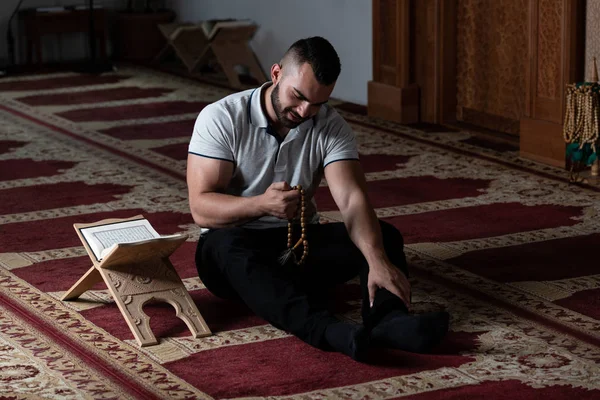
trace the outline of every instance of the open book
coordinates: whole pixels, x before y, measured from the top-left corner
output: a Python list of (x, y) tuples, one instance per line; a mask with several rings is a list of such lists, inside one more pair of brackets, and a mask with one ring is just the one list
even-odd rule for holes
[(115, 248), (117, 244), (132, 243), (142, 243), (159, 240), (167, 238), (179, 238), (187, 236), (183, 234), (165, 235), (162, 236), (157, 233), (148, 220), (140, 216), (139, 218), (131, 219), (128, 220), (77, 228), (98, 262), (100, 261)]
[(211, 20), (203, 21), (201, 24), (202, 29), (207, 39), (211, 39), (215, 36), (219, 29), (224, 28), (228, 28), (235, 27), (252, 25), (254, 24), (251, 20), (247, 19), (242, 19), (238, 20), (234, 19), (223, 19), (221, 20)]

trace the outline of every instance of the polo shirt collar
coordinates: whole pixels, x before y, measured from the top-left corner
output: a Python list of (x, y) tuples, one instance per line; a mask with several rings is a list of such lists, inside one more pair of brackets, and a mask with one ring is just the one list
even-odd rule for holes
[[(269, 124), (267, 117), (261, 106), (261, 100), (263, 91), (273, 84), (270, 81), (257, 88), (251, 93), (248, 105), (249, 113), (249, 120), (252, 125), (262, 128), (268, 128)], [(296, 129), (301, 130), (305, 130), (312, 127), (314, 123), (314, 119), (319, 117), (320, 112), (317, 115), (299, 125)]]
[(248, 106), (249, 110), (249, 120), (251, 124), (257, 127), (266, 128), (268, 127), (269, 123), (264, 111), (263, 110), (261, 104), (261, 100), (263, 91), (267, 89), (273, 83), (270, 81), (265, 83), (260, 87), (256, 89), (252, 92), (250, 97)]

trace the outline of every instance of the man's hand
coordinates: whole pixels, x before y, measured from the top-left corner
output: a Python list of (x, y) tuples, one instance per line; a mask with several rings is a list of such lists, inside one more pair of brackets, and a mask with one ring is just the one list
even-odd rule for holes
[(404, 274), (397, 268), (388, 262), (382, 263), (374, 267), (369, 265), (368, 286), (370, 304), (372, 307), (374, 300), (376, 291), (380, 288), (384, 288), (399, 297), (405, 304), (410, 311), (410, 283)]
[(283, 219), (292, 219), (296, 215), (300, 199), (300, 194), (298, 190), (291, 190), (290, 185), (286, 182), (278, 182), (271, 184), (264, 194), (260, 196), (261, 207), (265, 214), (271, 215)]

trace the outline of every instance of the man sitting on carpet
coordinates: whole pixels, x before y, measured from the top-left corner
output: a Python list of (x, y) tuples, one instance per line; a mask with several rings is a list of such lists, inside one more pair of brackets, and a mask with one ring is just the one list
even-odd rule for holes
[[(378, 220), (367, 197), (365, 177), (358, 160), (357, 145), (351, 128), (334, 109), (326, 104), (333, 90), (341, 68), (337, 53), (328, 41), (319, 36), (294, 42), (280, 62), (271, 67), (271, 81), (258, 88), (231, 95), (204, 108), (197, 118), (189, 147), (187, 178), (191, 211), (196, 224), (211, 229), (200, 237), (196, 254), (196, 263), (200, 277), (208, 289), (218, 297), (238, 297), (258, 315), (276, 327), (289, 332), (315, 347), (342, 352), (356, 360), (364, 361), (370, 346), (381, 346), (416, 352), (427, 352), (443, 338), (448, 328), (448, 314), (444, 312), (415, 315), (409, 313), (411, 295), (401, 233), (389, 224)], [(363, 325), (343, 322), (332, 315), (326, 306), (332, 287), (356, 277), (360, 277), (363, 300), (362, 309)], [(313, 197), (324, 176), (345, 223), (319, 224)], [(288, 262), (281, 261), (280, 256), (286, 251), (296, 253)], [(288, 220), (297, 219), (296, 228), (288, 227)]]

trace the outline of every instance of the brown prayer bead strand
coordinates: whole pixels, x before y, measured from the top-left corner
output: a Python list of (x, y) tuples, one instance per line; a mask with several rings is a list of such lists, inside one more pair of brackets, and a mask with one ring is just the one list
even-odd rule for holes
[(305, 201), (305, 191), (299, 186), (301, 197), (300, 219), (301, 221), (301, 235), (300, 239), (303, 245), (303, 252), (301, 257), (297, 264), (300, 265), (304, 262), (308, 253), (308, 242), (306, 234), (306, 218), (305, 214), (306, 210)]
[(291, 248), (292, 246), (292, 226), (290, 222), (288, 222), (288, 235), (287, 244), (287, 248)]
[(295, 264), (300, 265), (304, 262), (308, 253), (308, 242), (306, 234), (306, 219), (305, 213), (306, 209), (305, 204), (305, 192), (301, 185), (297, 185), (292, 188), (294, 190), (298, 190), (301, 196), (300, 209), (301, 236), (294, 246), (292, 248), (292, 232), (293, 220), (288, 221), (288, 249), (295, 250), (301, 245), (303, 246), (303, 252), (299, 261), (294, 258)]

